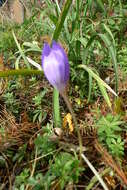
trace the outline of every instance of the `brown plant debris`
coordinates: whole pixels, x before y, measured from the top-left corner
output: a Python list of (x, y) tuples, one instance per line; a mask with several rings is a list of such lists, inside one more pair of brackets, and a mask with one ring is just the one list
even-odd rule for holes
[(20, 146), (29, 140), (34, 133), (39, 129), (39, 125), (32, 123), (28, 121), (27, 116), (24, 116), (25, 112), (22, 116), (21, 122), (20, 124), (16, 122), (15, 117), (5, 109), (3, 109), (0, 113), (0, 126), (0, 151), (6, 150), (8, 148), (14, 145), (19, 146)]
[(121, 167), (114, 161), (111, 155), (109, 155), (109, 154), (105, 148), (101, 146), (97, 140), (95, 140), (95, 147), (98, 152), (102, 155), (102, 157), (106, 164), (107, 164), (114, 170), (125, 185), (127, 185), (127, 178)]

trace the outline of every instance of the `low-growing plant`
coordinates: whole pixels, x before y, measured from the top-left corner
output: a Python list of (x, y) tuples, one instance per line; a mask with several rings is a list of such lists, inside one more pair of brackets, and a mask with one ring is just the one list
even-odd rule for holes
[(122, 48), (120, 45), (120, 49), (118, 51), (118, 56), (119, 64), (122, 70), (126, 73), (127, 73), (127, 44), (125, 40), (125, 44), (122, 44)]
[(21, 147), (20, 147), (16, 154), (15, 154), (13, 158), (13, 162), (18, 161), (19, 164), (23, 159), (25, 157), (25, 153), (27, 148), (27, 144), (25, 144)]
[(20, 102), (18, 98), (16, 96), (16, 92), (15, 94), (16, 90), (22, 89), (21, 88), (21, 84), (15, 77), (14, 79), (9, 81), (7, 86), (6, 90), (2, 96), (2, 100), (3, 99), (6, 106), (9, 111), (10, 111), (15, 115), (17, 115), (19, 113), (20, 107)]
[(35, 108), (33, 112), (33, 116), (34, 114), (33, 118), (33, 122), (38, 121), (40, 123), (46, 118), (47, 114), (47, 113), (43, 111), (43, 103), (45, 102), (44, 99), (47, 92), (47, 91), (46, 87), (43, 91), (40, 92), (42, 93), (37, 94), (33, 99), (34, 106)]
[(14, 93), (12, 92), (7, 92), (7, 93), (3, 95), (3, 98), (6, 105), (9, 110), (10, 111), (15, 114), (17, 114), (19, 110), (19, 103), (14, 95)]
[(122, 128), (119, 126), (124, 122), (120, 120), (120, 116), (116, 115), (116, 116), (111, 115), (113, 114), (107, 114), (107, 116), (102, 116), (97, 123), (97, 132), (99, 140), (102, 143), (106, 146), (112, 155), (117, 157), (118, 158), (119, 158), (124, 155), (124, 141), (123, 141), (121, 136)]
[(3, 53), (9, 51), (7, 52), (14, 50), (15, 50), (16, 45), (15, 44), (13, 38), (12, 34), (11, 36), (10, 33), (8, 30), (10, 29), (6, 30), (7, 28), (6, 26), (4, 30), (5, 31), (1, 31), (0, 29), (0, 53), (3, 52)]
[(56, 189), (57, 188), (63, 189), (70, 183), (74, 184), (78, 183), (81, 173), (84, 169), (79, 165), (80, 163), (76, 155), (75, 156), (69, 153), (63, 152), (60, 153), (54, 157), (54, 162), (51, 160), (49, 160), (49, 170), (44, 174), (43, 174), (39, 172), (32, 177), (28, 177), (29, 170), (24, 170), (16, 179), (16, 188), (19, 184), (21, 185), (17, 187), (20, 187), (20, 189), (22, 185), (24, 189), (24, 187), (22, 183), (24, 182), (24, 184), (29, 184), (32, 188), (34, 190), (39, 190), (44, 189), (48, 190), (52, 188)]
[(43, 131), (44, 129), (44, 134), (42, 135), (39, 134), (35, 140), (35, 145), (38, 150), (38, 155), (45, 154), (46, 154), (55, 150), (56, 148), (55, 142), (54, 144), (50, 139), (51, 138), (49, 138), (53, 131), (53, 127), (52, 124), (47, 123), (47, 126), (46, 127), (42, 127)]
[(27, 184), (30, 173), (30, 169), (26, 168), (24, 168), (24, 170), (19, 174), (21, 175), (16, 176), (16, 178), (14, 186), (15, 190), (25, 190), (25, 185)]
[[(64, 152), (62, 152), (57, 156), (55, 158), (53, 165), (51, 161), (50, 168), (46, 174), (47, 177), (51, 176), (49, 177), (54, 180), (51, 181), (54, 181), (56, 187), (59, 187), (59, 185), (61, 189), (65, 189), (64, 188), (69, 182), (74, 183), (78, 183), (79, 177), (81, 173), (84, 169), (79, 165), (80, 163), (77, 157), (72, 155), (72, 154)], [(50, 186), (51, 188), (51, 183)]]

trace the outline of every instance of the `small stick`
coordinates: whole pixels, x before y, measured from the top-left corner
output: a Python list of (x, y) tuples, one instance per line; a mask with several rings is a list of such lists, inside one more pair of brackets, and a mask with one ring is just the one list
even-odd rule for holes
[(98, 173), (97, 171), (87, 158), (84, 154), (81, 154), (82, 157), (92, 171), (95, 175), (98, 180), (104, 189), (105, 190), (110, 190), (108, 188), (101, 177)]
[(79, 142), (80, 152), (80, 157), (81, 159), (81, 155), (83, 151), (82, 138), (81, 139), (80, 129), (79, 131), (77, 120), (74, 112), (73, 111), (72, 106), (67, 95), (65, 91), (64, 92), (60, 92), (60, 93), (64, 100), (72, 116), (76, 130), (76, 131), (78, 135)]

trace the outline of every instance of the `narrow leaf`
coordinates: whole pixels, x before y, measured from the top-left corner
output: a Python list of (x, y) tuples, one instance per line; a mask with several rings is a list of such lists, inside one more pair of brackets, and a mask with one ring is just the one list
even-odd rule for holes
[(98, 85), (103, 96), (108, 106), (111, 108), (111, 103), (108, 95), (106, 91), (106, 88), (98, 82)]
[(113, 46), (112, 47), (112, 43), (105, 34), (98, 34), (98, 35), (103, 41), (107, 47), (109, 51), (109, 53), (112, 59), (113, 64), (115, 73), (115, 78), (116, 84), (115, 89), (117, 93), (118, 89), (118, 70), (117, 65), (116, 52)]
[(19, 51), (21, 55), (24, 60), (24, 62), (29, 69), (30, 67), (24, 53), (21, 48), (19, 43), (18, 42), (18, 41), (15, 35), (14, 31), (12, 31), (13, 36)]
[(88, 99), (88, 103), (90, 100), (92, 88), (92, 77), (89, 73), (89, 86)]
[(96, 74), (92, 71), (93, 70), (89, 68), (85, 65), (84, 64), (80, 65), (77, 67), (85, 69), (98, 83), (103, 86), (113, 94), (116, 96), (117, 96), (117, 95), (113, 89), (107, 84)]

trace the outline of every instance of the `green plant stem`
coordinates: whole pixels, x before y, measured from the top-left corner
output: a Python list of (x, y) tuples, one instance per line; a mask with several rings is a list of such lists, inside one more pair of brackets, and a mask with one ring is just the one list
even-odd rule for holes
[(58, 89), (57, 91), (54, 87), (53, 94), (53, 115), (54, 119), (53, 117), (54, 121), (55, 127), (60, 127), (61, 123), (60, 111), (59, 104), (59, 94)]
[[(61, 31), (66, 17), (70, 7), (72, 3), (72, 0), (66, 0), (65, 2), (59, 18), (57, 23), (56, 26), (53, 36), (52, 40), (53, 40), (57, 41), (59, 37)], [(54, 121), (55, 127), (56, 127), (60, 126), (61, 120), (60, 113), (59, 98), (59, 93), (54, 87), (53, 96), (53, 109)]]
[(60, 93), (64, 100), (72, 116), (74, 122), (75, 128), (78, 136), (80, 151), (80, 159), (81, 157), (81, 153), (82, 155), (83, 149), (82, 140), (80, 132), (77, 121), (76, 117), (71, 104), (67, 95), (66, 92), (61, 92), (63, 93)]
[(72, 2), (72, 0), (66, 0), (65, 2), (62, 10), (59, 18), (57, 23), (56, 28), (53, 35), (53, 40), (57, 41), (61, 31), (66, 17), (69, 10), (70, 6)]
[(40, 75), (38, 74), (43, 75), (43, 71), (38, 70), (26, 69), (20, 69), (18, 70), (12, 70), (0, 71), (0, 77), (6, 77), (13, 76), (17, 76), (22, 75), (20, 76), (34, 75)]

